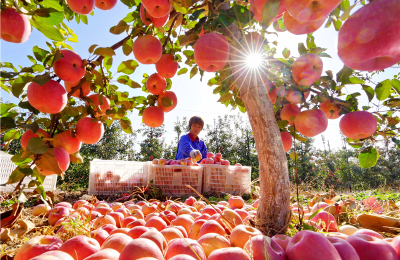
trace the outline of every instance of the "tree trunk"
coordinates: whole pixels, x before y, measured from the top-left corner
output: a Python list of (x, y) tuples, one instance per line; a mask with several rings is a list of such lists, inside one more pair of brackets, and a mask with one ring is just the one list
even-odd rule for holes
[(273, 106), (267, 94), (262, 86), (258, 87), (249, 86), (248, 88), (242, 87), (241, 93), (241, 98), (244, 102), (254, 135), (259, 162), (260, 190), (260, 199), (257, 211), (256, 227), (267, 236), (272, 236), (286, 231), (290, 220), (290, 186), (287, 162), (279, 129), (275, 117)]
[[(278, 125), (275, 118), (274, 108), (266, 92), (259, 75), (255, 73), (250, 73), (250, 77), (235, 77), (240, 90), (240, 96), (244, 104), (248, 114), (253, 132), (259, 161), (260, 191), (260, 199), (257, 211), (256, 227), (267, 236), (272, 236), (286, 231), (290, 220), (290, 186), (287, 161)], [(230, 25), (223, 32), (238, 44), (242, 39), (242, 34), (237, 27), (235, 22)], [(224, 11), (230, 7), (230, 2), (225, 2), (218, 7)], [(238, 61), (231, 61), (230, 63), (232, 69)], [(243, 46), (236, 46), (232, 51)]]

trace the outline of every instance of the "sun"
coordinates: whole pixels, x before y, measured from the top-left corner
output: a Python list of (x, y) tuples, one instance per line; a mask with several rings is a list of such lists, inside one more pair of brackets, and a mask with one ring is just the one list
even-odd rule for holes
[(252, 69), (256, 69), (260, 67), (261, 66), (263, 62), (263, 58), (261, 53), (251, 53), (249, 54), (248, 54), (245, 60), (246, 66)]

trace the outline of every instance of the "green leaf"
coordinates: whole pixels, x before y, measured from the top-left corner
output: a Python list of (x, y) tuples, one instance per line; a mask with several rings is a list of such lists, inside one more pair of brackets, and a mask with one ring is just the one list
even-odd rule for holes
[(248, 24), (253, 18), (254, 14), (248, 9), (244, 6), (238, 5), (234, 5), (233, 7), (227, 10), (227, 14), (238, 22), (244, 24)]
[[(18, 166), (23, 165), (27, 165), (28, 163), (32, 161), (32, 160), (28, 155), (32, 154), (28, 151), (25, 151), (25, 152), (17, 154), (16, 154), (10, 159)], [(28, 156), (25, 156), (26, 155)]]
[(126, 60), (128, 61), (123, 61), (119, 66), (117, 70), (117, 72), (121, 72), (125, 74), (132, 74), (136, 69), (139, 65), (137, 61), (133, 60)]
[(104, 58), (103, 63), (103, 64), (107, 71), (109, 71), (112, 65), (113, 59), (112, 57), (108, 57), (108, 56)]
[(28, 167), (26, 168), (21, 168), (20, 166), (19, 170), (26, 175), (29, 176), (33, 174), (33, 170), (32, 169)]
[(37, 72), (39, 73), (43, 72), (45, 68), (44, 66), (39, 64), (36, 64), (31, 67), (33, 71), (33, 72)]
[(12, 85), (12, 92), (15, 97), (20, 98), (18, 97), (22, 94), (23, 90), (27, 83), (31, 81), (34, 77), (33, 75), (28, 74), (28, 75), (24, 76), (26, 75), (18, 76), (20, 77), (16, 80), (14, 82)]
[(46, 8), (50, 8), (54, 9), (58, 11), (62, 11), (63, 13), (64, 9), (63, 6), (60, 5), (60, 1), (58, 0), (43, 0), (45, 1), (41, 1), (40, 4), (41, 5)]
[(83, 157), (80, 155), (79, 150), (78, 152), (71, 154), (70, 155), (70, 161), (74, 163), (81, 164), (83, 163)]
[(341, 83), (343, 84), (362, 84), (366, 81), (364, 81), (356, 77), (351, 77), (346, 80)]
[(40, 193), (45, 200), (46, 198), (46, 193), (44, 187), (42, 185), (38, 185), (36, 189), (35, 188), (36, 193), (37, 191), (39, 195)]
[(37, 167), (34, 167), (32, 177), (36, 177), (38, 182), (41, 184), (43, 184), (44, 181), (46, 176), (41, 174), (38, 170)]
[(290, 54), (290, 50), (289, 50), (286, 48), (282, 51), (282, 56), (283, 54), (284, 58), (288, 59), (286, 58), (289, 58)]
[(131, 38), (128, 39), (124, 42), (122, 47), (123, 53), (127, 56), (131, 54), (132, 52), (133, 42)]
[(377, 162), (379, 158), (379, 154), (377, 150), (371, 146), (362, 151), (359, 155), (359, 161), (362, 168), (369, 168), (374, 166)]
[(400, 80), (396, 79), (392, 79), (391, 83), (393, 87), (397, 92), (399, 95), (400, 93)]
[(188, 72), (188, 69), (187, 68), (183, 68), (179, 70), (177, 74), (177, 75), (181, 75), (184, 74)]
[(82, 14), (79, 15), (82, 22), (87, 25), (88, 24), (88, 20), (87, 15), (80, 15)]
[(21, 132), (17, 129), (12, 129), (8, 131), (7, 131), (4, 136), (4, 140), (5, 142), (15, 139), (19, 139), (21, 136)]
[(368, 97), (369, 102), (371, 102), (374, 97), (375, 93), (374, 89), (371, 87), (367, 85), (362, 85), (362, 86)]
[(116, 55), (114, 50), (113, 49), (109, 47), (104, 47), (106, 48), (99, 47), (101, 48), (97, 48), (94, 52), (94, 54), (102, 56), (111, 56), (109, 57)]
[(336, 74), (336, 80), (339, 82), (343, 82), (350, 78), (350, 77), (352, 74), (354, 70), (349, 68), (345, 66)]
[[(54, 152), (54, 148), (48, 148), (46, 152), (41, 155), (40, 158), (35, 161), (36, 166), (42, 170), (45, 170), (53, 172), (56, 174), (60, 175), (63, 174), (62, 170), (61, 170), (57, 160), (55, 157)], [(29, 147), (29, 142), (28, 145)]]
[(39, 129), (39, 125), (35, 122), (31, 124), (28, 124), (22, 125), (19, 127), (24, 128), (31, 130), (34, 135), (38, 130)]
[(391, 81), (388, 79), (386, 79), (378, 84), (375, 89), (377, 99), (381, 101), (382, 101), (388, 98), (390, 94), (390, 91), (392, 87)]
[(0, 132), (5, 132), (2, 130), (6, 130), (11, 129), (16, 127), (16, 125), (13, 118), (7, 117), (2, 117), (1, 120), (1, 129), (2, 131)]
[(51, 77), (49, 73), (46, 73), (42, 75), (37, 75), (33, 80), (32, 78), (32, 82), (34, 82), (40, 85), (41, 86), (45, 84), (52, 79), (51, 78)]
[(305, 43), (299, 43), (298, 46), (298, 51), (300, 55), (308, 53), (308, 51), (304, 44)]
[(172, 99), (168, 97), (163, 97), (161, 100), (161, 102), (163, 107), (168, 107), (173, 105)]
[(37, 114), (40, 112), (40, 111), (31, 106), (31, 104), (27, 101), (22, 102), (22, 100), (18, 105), (19, 107), (29, 110), (29, 111), (34, 113)]
[(315, 43), (315, 38), (312, 34), (308, 34), (307, 37), (306, 41), (307, 47), (307, 48), (311, 50), (312, 49), (317, 48), (316, 44)]
[(1, 103), (0, 110), (0, 114), (4, 114), (11, 110), (12, 108), (18, 106), (12, 103)]
[(223, 103), (230, 100), (233, 96), (232, 93), (226, 92), (228, 93), (225, 93), (222, 95), (218, 101), (219, 102)]
[(19, 168), (16, 168), (11, 174), (8, 179), (7, 184), (10, 184), (17, 183), (24, 178), (25, 175), (21, 172), (20, 173)]
[(217, 21), (220, 25), (221, 23), (222, 28), (225, 28), (231, 25), (235, 20), (231, 17), (227, 15), (223, 14), (220, 14), (217, 19)]
[(64, 41), (64, 37), (62, 34), (58, 29), (51, 25), (49, 25), (45, 23), (39, 23), (37, 22), (33, 19), (30, 20), (30, 21), (33, 27), (34, 27), (41, 32), (48, 38), (52, 40), (60, 42), (60, 41)]
[(118, 24), (117, 25), (110, 28), (110, 33), (115, 34), (117, 35), (122, 33), (126, 31), (130, 27), (124, 20), (120, 20)]
[(195, 66), (191, 69), (190, 74), (190, 79), (194, 77), (198, 72), (198, 70), (197, 66)]
[(132, 134), (134, 130), (133, 129), (131, 125), (131, 121), (127, 118), (125, 117), (121, 119), (120, 122), (122, 128), (125, 133)]
[(56, 9), (48, 8), (40, 8), (35, 10), (35, 15), (33, 15), (32, 19), (33, 19), (38, 23), (46, 23), (46, 24), (51, 26), (60, 24), (63, 21), (64, 17), (64, 12), (62, 11), (57, 11)]
[(49, 148), (41, 138), (37, 137), (34, 137), (30, 139), (27, 146), (27, 149), (33, 153), (38, 154), (44, 154)]
[(34, 46), (33, 48), (33, 52), (35, 57), (38, 61), (43, 62), (49, 52), (45, 50), (38, 47), (39, 46)]
[(88, 53), (93, 53), (93, 52), (98, 45), (96, 44), (94, 44), (90, 46), (88, 50), (90, 52)]
[(267, 1), (263, 8), (262, 15), (261, 25), (266, 28), (270, 25), (272, 20), (277, 16), (279, 11), (280, 1), (284, 1), (282, 0), (270, 0), (268, 1)]

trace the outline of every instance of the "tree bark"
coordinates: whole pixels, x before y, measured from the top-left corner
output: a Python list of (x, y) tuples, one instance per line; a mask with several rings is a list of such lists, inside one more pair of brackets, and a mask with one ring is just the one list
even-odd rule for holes
[[(242, 87), (241, 94), (241, 98), (244, 102), (253, 132), (259, 161), (260, 191), (260, 199), (257, 211), (256, 226), (262, 233), (268, 236), (286, 232), (290, 219), (290, 185), (288, 173), (287, 159), (284, 150), (278, 125), (275, 118), (274, 108), (263, 86), (250, 86), (247, 88)], [(251, 81), (252, 85), (256, 85), (255, 81)]]
[[(286, 232), (290, 219), (290, 186), (287, 161), (278, 125), (275, 117), (274, 108), (269, 98), (261, 79), (257, 73), (251, 73), (249, 77), (240, 76), (235, 78), (240, 90), (240, 96), (245, 106), (250, 122), (253, 131), (259, 162), (260, 192), (260, 199), (257, 211), (256, 226), (264, 235), (271, 236)], [(233, 23), (224, 30), (226, 35), (233, 39), (238, 43), (242, 40), (242, 35), (235, 23)], [(230, 2), (226, 2), (220, 6), (220, 9), (228, 9), (230, 6)], [(230, 62), (232, 69), (236, 65), (235, 62)]]

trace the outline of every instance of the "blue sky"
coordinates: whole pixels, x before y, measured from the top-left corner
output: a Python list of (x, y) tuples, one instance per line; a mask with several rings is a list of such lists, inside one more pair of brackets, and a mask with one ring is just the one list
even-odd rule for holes
[[(230, 115), (238, 113), (243, 114), (237, 110), (232, 110), (217, 102), (219, 95), (212, 94), (213, 88), (207, 85), (208, 79), (213, 78), (213, 73), (206, 73), (202, 83), (199, 76), (189, 79), (189, 73), (172, 78), (172, 90), (176, 93), (178, 100), (178, 106), (172, 111), (165, 114), (166, 140), (169, 144), (176, 135), (173, 131), (173, 125), (177, 118), (190, 117), (194, 115), (201, 116), (206, 123), (213, 124), (213, 119), (226, 114)], [(122, 39), (125, 35), (116, 35), (109, 33), (109, 28), (115, 25), (131, 11), (119, 1), (117, 6), (110, 11), (94, 10), (94, 16), (88, 16), (89, 25), (79, 24), (73, 21), (67, 25), (78, 35), (79, 43), (69, 43), (82, 58), (87, 58), (89, 54), (88, 49), (92, 44), (97, 44), (102, 47), (110, 46)], [(22, 44), (15, 44), (1, 41), (1, 61), (11, 62), (15, 65), (30, 66), (31, 62), (27, 59), (27, 55), (32, 55), (32, 48), (37, 45), (45, 49), (47, 39), (41, 33), (34, 29), (28, 41)], [(344, 66), (337, 55), (337, 32), (332, 28), (325, 28), (321, 27), (314, 35), (317, 46), (327, 48), (327, 53), (331, 55), (333, 59), (323, 58), (324, 66), (324, 71), (331, 70), (335, 74)], [(298, 56), (297, 46), (299, 41), (305, 43), (306, 35), (297, 36), (290, 33), (278, 33), (278, 37), (271, 35), (266, 36), (269, 42), (278, 41), (278, 56), (281, 56), (282, 51), (285, 47), (291, 50), (291, 55)], [(341, 148), (339, 125), (340, 118), (335, 120), (329, 120), (329, 125), (327, 131), (323, 133), (332, 148)], [(143, 73), (151, 74), (156, 72), (154, 65), (140, 65), (136, 72), (130, 76), (134, 81), (141, 82)], [(112, 70), (116, 71), (117, 67), (123, 60), (134, 59), (133, 53), (126, 57), (119, 48), (114, 57), (114, 61)], [(391, 68), (374, 77), (377, 83), (398, 73), (400, 68)], [(359, 85), (348, 85), (346, 89), (349, 93), (360, 92), (363, 96), (361, 103), (366, 106), (368, 102), (365, 94)], [(147, 95), (138, 89), (134, 90), (114, 82), (115, 84), (120, 86), (120, 91), (129, 91), (132, 96)], [(134, 129), (140, 128), (141, 119), (135, 110), (130, 118)], [(5, 101), (17, 102), (16, 98), (1, 90), (1, 97)], [(320, 134), (316, 139), (315, 145), (319, 148), (324, 149)], [(204, 133), (200, 133), (200, 138), (204, 137)], [(372, 101), (378, 103), (377, 99)]]

